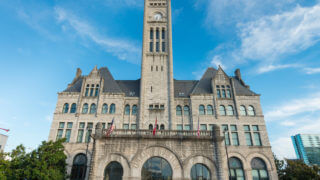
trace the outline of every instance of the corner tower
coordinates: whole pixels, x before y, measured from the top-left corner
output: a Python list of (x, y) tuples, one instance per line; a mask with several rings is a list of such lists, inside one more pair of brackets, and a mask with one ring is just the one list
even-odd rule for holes
[(144, 16), (143, 39), (142, 62), (141, 70), (140, 97), (139, 128), (142, 129), (148, 129), (150, 124), (153, 125), (157, 117), (159, 127), (165, 127), (165, 129), (171, 129), (171, 124), (173, 117), (173, 106), (174, 100), (173, 74), (172, 51), (172, 31), (171, 8), (171, 0), (145, 0), (144, 7)]

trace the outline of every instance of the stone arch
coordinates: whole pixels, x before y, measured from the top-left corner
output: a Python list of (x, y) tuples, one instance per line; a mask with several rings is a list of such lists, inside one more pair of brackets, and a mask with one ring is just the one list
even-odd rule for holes
[(71, 173), (74, 158), (79, 154), (84, 154), (86, 155), (87, 153), (87, 161), (86, 178), (90, 177), (89, 176), (89, 168), (88, 168), (90, 165), (91, 156), (91, 152), (89, 151), (84, 150), (86, 149), (79, 149), (74, 151), (69, 153), (69, 152), (65, 150), (65, 152), (67, 155), (67, 161), (66, 159), (67, 167), (67, 174), (70, 175)]
[(97, 159), (99, 159), (96, 165), (99, 168), (96, 168), (96, 174), (97, 174), (96, 178), (99, 179), (103, 179), (104, 177), (104, 173), (105, 169), (108, 165), (110, 163), (115, 161), (116, 162), (120, 163), (123, 169), (123, 178), (130, 177), (130, 171), (131, 169), (130, 164), (127, 158), (123, 155), (119, 153), (111, 153), (106, 156), (102, 156)]
[(218, 178), (217, 169), (217, 165), (211, 158), (201, 155), (192, 155), (194, 156), (189, 156), (186, 160), (185, 159), (183, 163), (184, 173), (184, 177), (187, 179), (191, 179), (191, 169), (193, 166), (194, 165), (199, 163), (200, 164), (204, 164), (209, 170), (211, 174), (211, 178), (214, 179), (215, 179), (214, 177)]
[(181, 162), (179, 158), (173, 151), (166, 147), (162, 146), (150, 146), (140, 152), (138, 152), (136, 156), (132, 159), (131, 164), (131, 176), (134, 177), (140, 177), (141, 175), (142, 167), (145, 162), (149, 159), (153, 157), (159, 157), (163, 158), (168, 161), (173, 171), (173, 179), (182, 179), (183, 177), (183, 170)]
[(267, 156), (261, 153), (255, 152), (254, 153), (250, 153), (247, 157), (246, 159), (248, 160), (248, 167), (249, 165), (250, 169), (252, 169), (251, 167), (251, 163), (252, 159), (257, 158), (258, 158), (262, 159), (265, 163), (267, 167), (268, 172), (273, 171), (275, 167), (274, 168), (273, 164)]

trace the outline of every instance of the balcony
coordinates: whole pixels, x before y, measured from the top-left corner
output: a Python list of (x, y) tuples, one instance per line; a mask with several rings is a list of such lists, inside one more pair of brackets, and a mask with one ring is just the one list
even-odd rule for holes
[[(157, 130), (154, 136), (152, 130), (133, 130), (119, 129), (115, 129), (109, 136), (105, 136), (108, 130), (107, 129), (103, 129), (100, 137), (103, 138), (135, 138), (156, 139), (200, 139), (204, 140), (205, 139), (209, 140), (215, 138), (213, 139), (217, 139), (217, 138), (218, 137), (213, 137), (213, 132), (211, 131), (199, 131), (199, 137), (198, 135), (198, 131), (180, 130)], [(219, 135), (218, 139), (221, 139)]]

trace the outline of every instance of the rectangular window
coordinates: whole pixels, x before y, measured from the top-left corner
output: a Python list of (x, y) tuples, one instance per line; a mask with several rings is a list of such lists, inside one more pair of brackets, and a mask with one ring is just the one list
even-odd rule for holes
[(84, 131), (83, 129), (79, 129), (78, 132), (77, 141), (78, 143), (82, 143)]
[(222, 125), (222, 131), (224, 134), (225, 139), (225, 143), (226, 145), (230, 145), (230, 140), (228, 128), (228, 125)]
[(254, 132), (254, 142), (256, 146), (262, 146), (260, 135), (260, 133), (258, 132)]
[(150, 47), (149, 51), (152, 52), (153, 52), (153, 42), (150, 42), (149, 49)]
[(92, 130), (91, 129), (87, 131), (86, 135), (85, 142), (88, 143), (92, 140), (91, 139)]
[(185, 125), (184, 128), (184, 130), (191, 130), (190, 125)]
[(63, 129), (65, 124), (64, 122), (60, 122), (59, 125), (59, 129)]
[(209, 125), (209, 130), (212, 131), (214, 127), (214, 125), (212, 124)]
[(250, 131), (250, 127), (251, 126), (247, 125), (242, 126), (244, 127), (244, 131)]
[(245, 132), (246, 144), (248, 146), (252, 146), (253, 144), (252, 145), (252, 140), (251, 133), (249, 132)]
[(58, 129), (57, 136), (56, 140), (57, 139), (58, 140), (62, 138), (63, 133), (63, 129)]
[(231, 132), (232, 131), (237, 131), (237, 129), (236, 125), (230, 125)]
[(205, 124), (201, 124), (200, 126), (200, 130), (202, 130), (206, 131), (207, 129), (207, 125)]
[(88, 129), (92, 129), (93, 127), (93, 123), (88, 123), (87, 126)]
[(156, 32), (156, 39), (160, 39), (159, 38), (160, 33), (159, 35), (159, 29), (157, 29)]
[(131, 124), (131, 128), (132, 130), (136, 130), (136, 124)]
[(68, 122), (67, 124), (67, 128), (70, 129), (72, 129), (73, 123), (72, 122)]
[(165, 49), (165, 47), (166, 43), (164, 42), (162, 42), (162, 52), (165, 52), (166, 47)]
[(150, 39), (153, 40), (153, 35), (154, 33), (152, 28), (150, 31)]
[(85, 123), (84, 122), (80, 122), (79, 124), (79, 128), (82, 129), (86, 128), (85, 127)]
[(71, 130), (72, 129), (67, 129), (66, 132), (65, 136), (66, 140), (66, 142), (70, 142)]
[(102, 123), (102, 128), (105, 129), (106, 125), (106, 123)]
[(232, 139), (233, 145), (238, 146), (239, 146), (239, 144), (238, 133), (236, 132), (232, 132)]
[(221, 93), (219, 89), (217, 91), (217, 98), (221, 98)]
[(162, 39), (165, 39), (165, 31), (166, 30), (162, 29)]
[(159, 52), (160, 48), (159, 46), (159, 42), (156, 42), (156, 52)]
[(253, 125), (252, 128), (253, 131), (259, 131), (258, 125)]
[(182, 126), (183, 128), (182, 124), (178, 124), (177, 126), (177, 130), (182, 130)]
[(123, 129), (128, 130), (129, 128), (129, 124), (123, 124)]

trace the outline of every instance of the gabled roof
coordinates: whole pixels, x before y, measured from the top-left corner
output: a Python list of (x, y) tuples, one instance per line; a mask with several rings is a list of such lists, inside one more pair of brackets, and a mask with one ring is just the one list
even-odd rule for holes
[(81, 92), (82, 83), (83, 81), (83, 77), (79, 77), (78, 79), (74, 80), (73, 84), (72, 84), (65, 90), (62, 92)]
[(99, 69), (99, 72), (101, 76), (104, 80), (103, 92), (116, 93), (123, 93), (123, 92), (117, 83), (114, 79), (107, 67), (104, 67)]
[(174, 80), (174, 97), (189, 97), (196, 84), (200, 81), (196, 80)]
[(213, 90), (212, 92), (211, 82), (212, 78), (216, 76), (217, 70), (213, 68), (208, 68), (200, 80), (197, 84), (192, 92), (192, 94), (212, 94)]

